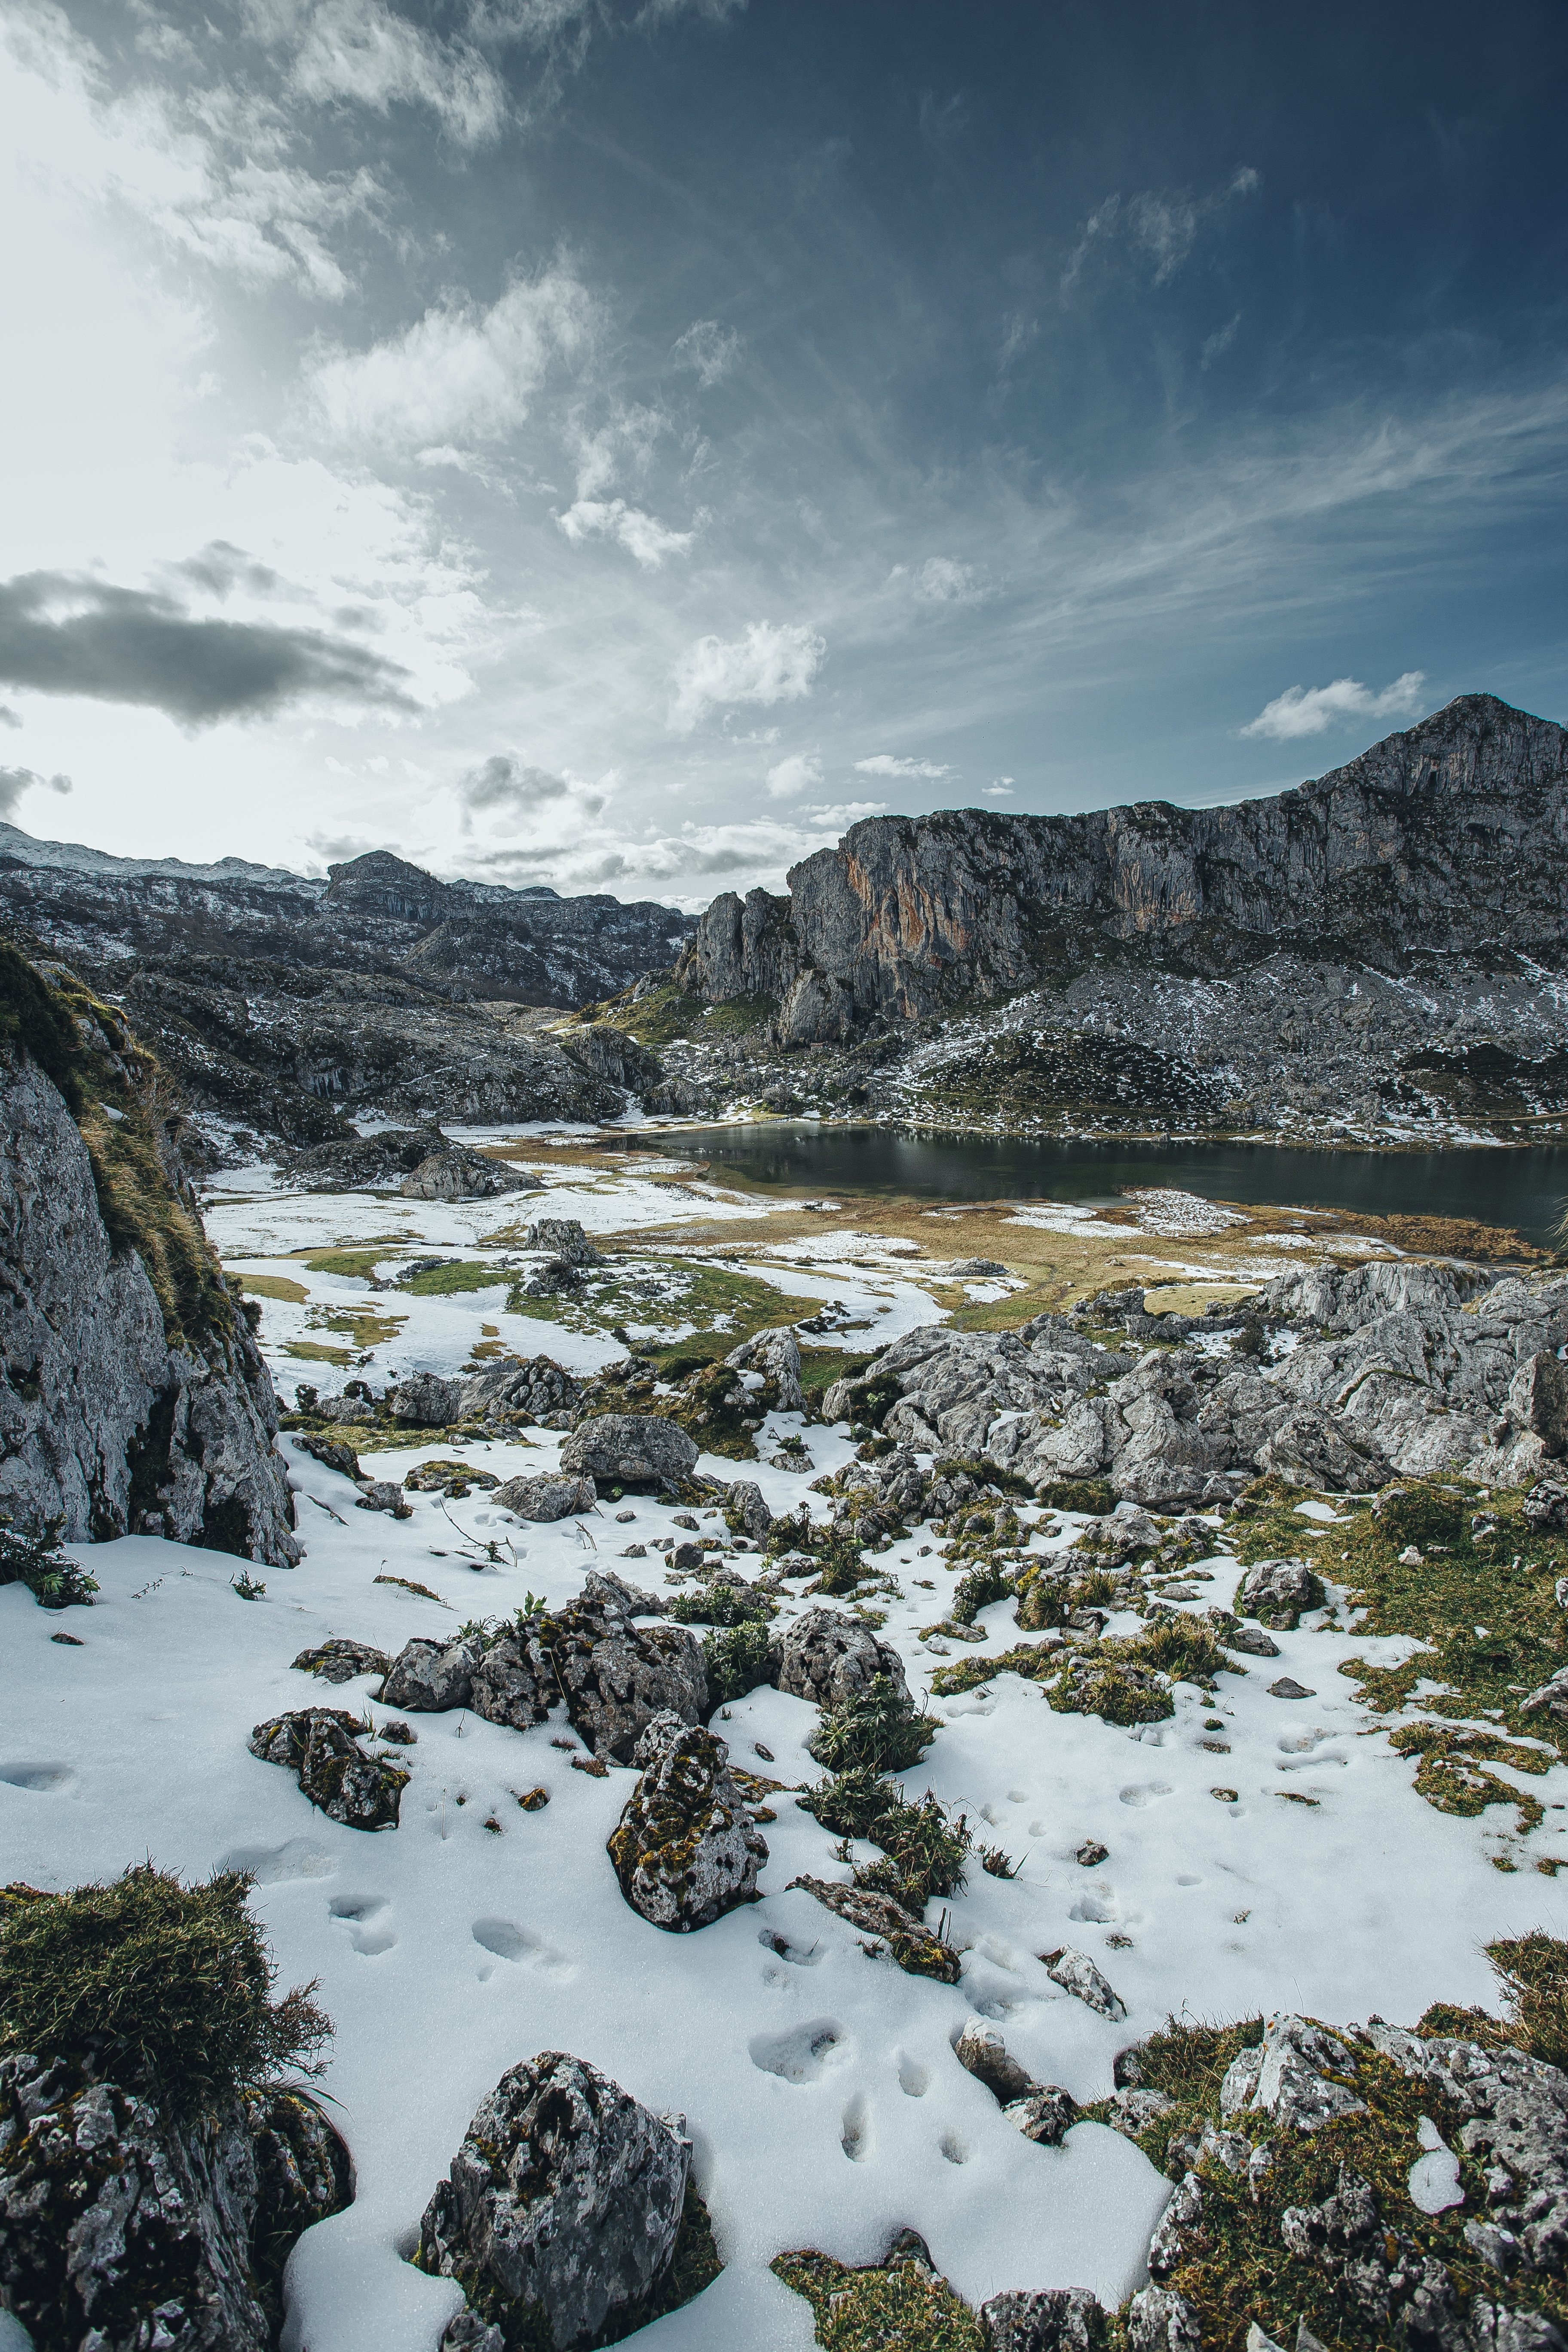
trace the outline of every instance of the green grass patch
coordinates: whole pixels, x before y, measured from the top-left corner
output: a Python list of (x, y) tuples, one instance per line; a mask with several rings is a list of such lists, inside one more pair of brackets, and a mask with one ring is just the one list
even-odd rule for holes
[(966, 1657), (939, 1670), (931, 1678), (931, 1688), (933, 1696), (951, 1696), (979, 1687), (998, 1674), (1011, 1671), (1025, 1678), (1038, 1681), (1059, 1667), (1062, 1652), (1056, 1646), (1021, 1644), (991, 1658)]
[(877, 1675), (865, 1691), (840, 1706), (822, 1712), (817, 1727), (806, 1743), (810, 1753), (829, 1770), (837, 1773), (859, 1765), (879, 1774), (909, 1769), (918, 1763), (942, 1727), (938, 1719), (920, 1713), (898, 1693), (889, 1676)]
[(60, 1895), (12, 1886), (0, 1907), (0, 2048), (72, 2059), (96, 2058), (111, 2078), (151, 2087), (161, 2105), (180, 2115), (198, 2112), (234, 2092), (261, 2085), (288, 2066), (310, 2071), (332, 2028), (304, 1986), (273, 2000), (274, 1971), (260, 1929), (247, 1909), (248, 1874), (226, 1871), (193, 1888), (149, 1864), (132, 1867), (109, 1885), (86, 1885)]
[(0, 1522), (0, 1586), (19, 1582), (31, 1591), (40, 1606), (58, 1611), (72, 1605), (92, 1605), (92, 1597), (100, 1589), (98, 1581), (57, 1548), (55, 1532), (60, 1523), (57, 1518), (43, 1534), (21, 1534)]
[(392, 1250), (404, 1250), (409, 1245), (407, 1233), (375, 1237), (371, 1244), (340, 1247), (303, 1249), (288, 1255), (304, 1263), (308, 1270), (317, 1274), (342, 1276), (357, 1281), (368, 1280), (380, 1264), (384, 1262)]
[(294, 1304), (304, 1304), (310, 1295), (304, 1286), (288, 1277), (246, 1273), (231, 1276), (246, 1296)]
[(444, 1297), (504, 1286), (511, 1279), (509, 1275), (497, 1267), (478, 1262), (459, 1261), (398, 1277), (397, 1288), (416, 1297)]
[(284, 1343), (283, 1352), (289, 1357), (305, 1361), (330, 1363), (339, 1367), (346, 1367), (353, 1361), (353, 1350), (327, 1343), (306, 1340), (293, 1340)]
[(770, 2264), (777, 2277), (813, 2306), (816, 2342), (827, 2352), (984, 2352), (984, 2339), (979, 2321), (943, 2279), (932, 2277), (922, 2263), (892, 2259), (884, 2266), (852, 2270), (826, 2255), (810, 2250), (782, 2253)]

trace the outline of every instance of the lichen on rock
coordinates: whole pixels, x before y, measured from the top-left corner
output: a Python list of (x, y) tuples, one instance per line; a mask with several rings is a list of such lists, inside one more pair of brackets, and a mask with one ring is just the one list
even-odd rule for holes
[(607, 1845), (626, 1903), (653, 1925), (679, 1933), (705, 1927), (736, 1906), (756, 1899), (758, 1872), (769, 1851), (747, 1812), (742, 1790), (730, 1772), (728, 1746), (714, 1734), (667, 1712), (653, 1718), (637, 1742), (634, 1758), (643, 1773)]

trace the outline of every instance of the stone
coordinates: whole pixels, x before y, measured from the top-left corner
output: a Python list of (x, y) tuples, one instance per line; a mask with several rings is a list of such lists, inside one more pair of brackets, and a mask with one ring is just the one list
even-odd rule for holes
[(1188, 2169), (1178, 2183), (1151, 2239), (1147, 2257), (1148, 2266), (1153, 2277), (1163, 2277), (1180, 2265), (1184, 2258), (1184, 2232), (1195, 2229), (1201, 2221), (1204, 2203), (1203, 2186), (1196, 2173)]
[(1521, 1507), (1523, 1516), (1534, 1532), (1544, 1534), (1568, 1529), (1568, 1486), (1559, 1475), (1541, 1478), (1525, 1495)]
[(828, 1882), (805, 1874), (790, 1882), (790, 1890), (800, 1888), (865, 1934), (876, 1939), (905, 1972), (931, 1977), (944, 1983), (956, 1984), (961, 1975), (962, 1955), (893, 1898), (875, 1889), (844, 1882)]
[(670, 2266), (689, 2179), (690, 2147), (679, 2119), (657, 2116), (584, 2060), (548, 2050), (508, 2070), (476, 2112), (446, 2180), (437, 2185), (422, 2219), (417, 2262), (429, 2273), (458, 2278), (504, 2319), (504, 2336), (568, 2352), (629, 2331)]
[(633, 1586), (613, 1570), (590, 1570), (584, 1578), (582, 1599), (585, 1604), (616, 1612), (629, 1618), (639, 1616), (661, 1616), (666, 1605), (659, 1597), (643, 1589)]
[(437, 1458), (416, 1466), (405, 1475), (403, 1485), (405, 1491), (443, 1493), (459, 1499), (476, 1486), (487, 1493), (495, 1489), (500, 1482), (490, 1471), (475, 1468), (457, 1458)]
[(1568, 1668), (1560, 1668), (1542, 1685), (1531, 1693), (1521, 1704), (1520, 1714), (1543, 1713), (1558, 1722), (1568, 1722)]
[(480, 1638), (468, 1635), (445, 1643), (425, 1637), (410, 1638), (390, 1666), (380, 1696), (383, 1705), (416, 1712), (442, 1712), (469, 1705), (473, 1676), (484, 1647)]
[(394, 1418), (402, 1424), (418, 1427), (443, 1428), (451, 1425), (458, 1416), (462, 1382), (426, 1370), (412, 1373), (389, 1391), (388, 1403)]
[(648, 1489), (678, 1488), (690, 1475), (698, 1459), (698, 1446), (679, 1424), (665, 1417), (620, 1414), (594, 1415), (581, 1422), (563, 1444), (560, 1459), (563, 1472), (575, 1472), (607, 1486)]
[(891, 1645), (879, 1641), (871, 1630), (843, 1612), (818, 1606), (785, 1624), (776, 1638), (777, 1688), (828, 1710), (844, 1705), (865, 1693), (877, 1676), (887, 1677), (900, 1699), (909, 1701), (908, 1685), (900, 1657)]
[(1004, 2108), (1041, 2088), (1026, 2070), (1008, 2053), (1003, 2036), (995, 2026), (981, 2017), (970, 2017), (952, 2046), (959, 2063), (988, 2088)]
[(439, 2352), (507, 2352), (504, 2336), (499, 2326), (488, 2324), (470, 2308), (465, 2308), (449, 2321), (440, 2338)]
[(702, 1723), (710, 1708), (706, 1665), (700, 1643), (686, 1628), (673, 1625), (634, 1626), (620, 1613), (580, 1604), (540, 1619), (536, 1640), (565, 1699), (571, 1724), (602, 1761), (631, 1763), (637, 1741), (656, 1717), (668, 1711), (690, 1727)]
[(724, 1520), (731, 1534), (742, 1534), (755, 1542), (763, 1542), (773, 1524), (773, 1516), (762, 1493), (760, 1486), (749, 1479), (731, 1482), (723, 1506)]
[(449, 1144), (421, 1160), (398, 1188), (404, 1197), (428, 1201), (458, 1202), (542, 1189), (537, 1180), (505, 1162), (467, 1147)]
[(1005, 2105), (1004, 2114), (1024, 2137), (1037, 2145), (1058, 2146), (1078, 2116), (1078, 2105), (1072, 2095), (1060, 2085), (1037, 2085), (1024, 2095)]
[(1307, 1561), (1296, 1558), (1260, 1560), (1247, 1570), (1237, 1589), (1236, 1603), (1237, 1614), (1259, 1618), (1276, 1630), (1294, 1630), (1303, 1611), (1321, 1606), (1325, 1598), (1322, 1583)]
[(543, 1218), (530, 1223), (526, 1230), (523, 1246), (530, 1251), (546, 1252), (577, 1267), (603, 1264), (605, 1255), (589, 1240), (580, 1221), (575, 1219)]
[(1109, 1849), (1098, 1840), (1089, 1839), (1083, 1842), (1075, 1852), (1074, 1859), (1082, 1866), (1089, 1868), (1097, 1867), (1108, 1858)]
[(497, 1486), (490, 1499), (496, 1505), (534, 1523), (552, 1523), (592, 1510), (597, 1499), (593, 1480), (580, 1475), (558, 1475), (546, 1473), (516, 1476)]
[(1091, 2291), (1085, 2289), (1008, 2291), (991, 2297), (980, 2307), (980, 2315), (990, 2352), (1094, 2352), (1106, 2341), (1106, 2316)]
[(763, 1328), (737, 1347), (724, 1360), (727, 1368), (760, 1376), (760, 1385), (755, 1391), (755, 1410), (802, 1411), (805, 1402), (801, 1385), (801, 1360), (799, 1344), (793, 1328), (783, 1326)]
[(703, 1927), (736, 1906), (756, 1900), (758, 1869), (768, 1857), (768, 1847), (745, 1810), (742, 1793), (730, 1772), (728, 1745), (715, 1735), (668, 1712), (655, 1717), (642, 1731), (633, 1755), (642, 1775), (607, 1845), (627, 1905), (656, 1927), (680, 1933)]
[(384, 1512), (395, 1518), (403, 1519), (412, 1517), (412, 1507), (405, 1503), (401, 1485), (393, 1481), (378, 1481), (365, 1480), (354, 1507), (373, 1512)]
[(1135, 2293), (1127, 2307), (1126, 2341), (1129, 2352), (1203, 2352), (1203, 2336), (1197, 2311), (1183, 2297), (1155, 2284)]
[(463, 1421), (481, 1420), (499, 1427), (519, 1416), (543, 1423), (574, 1406), (582, 1395), (582, 1385), (554, 1360), (542, 1354), (526, 1360), (514, 1356), (495, 1361), (481, 1371), (460, 1379), (458, 1418)]
[(295, 1433), (292, 1440), (296, 1446), (325, 1466), (357, 1482), (362, 1475), (360, 1463), (354, 1449), (344, 1442), (309, 1433)]
[(558, 1695), (552, 1675), (542, 1672), (537, 1643), (509, 1629), (487, 1643), (473, 1669), (467, 1704), (475, 1714), (491, 1722), (521, 1729), (546, 1721)]
[(387, 1653), (368, 1644), (336, 1637), (320, 1645), (301, 1651), (291, 1662), (294, 1669), (310, 1673), (337, 1685), (362, 1675), (386, 1675), (392, 1662)]
[(290, 1712), (256, 1726), (248, 1741), (249, 1750), (260, 1759), (295, 1770), (300, 1790), (319, 1810), (345, 1825), (367, 1832), (397, 1827), (401, 1794), (410, 1777), (406, 1770), (382, 1759), (367, 1756), (357, 1741), (358, 1720), (342, 1710), (312, 1708)]
[(1279, 1657), (1281, 1654), (1279, 1644), (1259, 1628), (1242, 1624), (1230, 1631), (1222, 1633), (1219, 1637), (1226, 1648), (1246, 1654), (1271, 1658)]
[(1127, 2009), (1089, 1957), (1068, 1947), (1042, 1957), (1051, 1979), (1099, 2014), (1112, 2021), (1125, 2018)]
[(1268, 1686), (1269, 1696), (1287, 1701), (1298, 1701), (1316, 1696), (1315, 1692), (1289, 1676), (1280, 1676)]
[(1136, 2138), (1172, 2110), (1174, 2104), (1168, 2095), (1153, 2088), (1134, 2086), (1118, 2090), (1111, 2099), (1106, 2119), (1110, 2126), (1130, 2138)]
[(229, 2096), (192, 2122), (166, 2117), (153, 2084), (136, 2092), (73, 2063), (14, 2053), (0, 2061), (0, 2305), (38, 2343), (80, 2344), (105, 2352), (271, 2352), (279, 2315), (274, 2299), (283, 2255), (302, 2230), (349, 2203), (348, 2154), (315, 2104), (296, 2090)]
[(1344, 2043), (1310, 2021), (1284, 2012), (1267, 2021), (1263, 2042), (1242, 2051), (1229, 2065), (1220, 2087), (1220, 2107), (1223, 2117), (1255, 2112), (1301, 2131), (1312, 2131), (1344, 2116), (1366, 2112), (1365, 2104), (1352, 2088), (1330, 2077), (1354, 2074), (1354, 2060)]

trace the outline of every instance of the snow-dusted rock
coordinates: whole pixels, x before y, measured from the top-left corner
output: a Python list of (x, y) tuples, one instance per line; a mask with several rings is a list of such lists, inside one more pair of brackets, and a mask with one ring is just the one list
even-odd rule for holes
[(690, 2149), (678, 2119), (657, 2116), (586, 2062), (567, 2053), (547, 2052), (509, 2069), (477, 2110), (446, 2180), (437, 2185), (422, 2219), (418, 2262), (428, 2272), (459, 2278), (505, 2317), (505, 2336), (566, 2352), (598, 2342), (621, 2321), (630, 2321), (668, 2268), (674, 2250), (689, 2173)]
[(363, 1675), (378, 1675), (385, 1677), (393, 1663), (387, 1654), (373, 1646), (347, 1639), (336, 1638), (301, 1652), (292, 1661), (293, 1669), (309, 1672), (336, 1685)]
[(390, 1391), (388, 1402), (394, 1418), (402, 1424), (418, 1427), (443, 1428), (450, 1426), (458, 1415), (463, 1384), (456, 1379), (445, 1378), (426, 1370), (410, 1374)]
[(981, 2017), (972, 2017), (965, 2024), (953, 2045), (955, 2056), (967, 2072), (984, 2084), (1002, 2105), (1007, 2106), (1041, 2088), (1031, 2075), (1006, 2050), (1005, 2040), (996, 2026)]
[(494, 1197), (519, 1192), (542, 1190), (537, 1181), (517, 1168), (467, 1147), (450, 1144), (421, 1160), (399, 1187), (404, 1197), (428, 1201), (455, 1202)]
[[(137, 1210), (149, 1220), (146, 1257), (155, 1259), (158, 1220), (200, 1280), (200, 1295), (177, 1303), (164, 1278), (164, 1303), (136, 1245), (110, 1243), (85, 1139), (59, 1089), (27, 1055), (0, 1054), (0, 1513), (23, 1528), (56, 1523), (66, 1540), (91, 1542), (129, 1533), (154, 1535), (284, 1567), (300, 1558), (284, 1464), (274, 1450), (278, 1412), (269, 1372), (204, 1239), (194, 1202), (160, 1118), (152, 1066), (128, 1038), (111, 1049), (134, 1110), (152, 1129)], [(58, 1016), (74, 1034), (75, 1019), (59, 1003)]]
[(361, 1482), (361, 1491), (354, 1507), (373, 1512), (384, 1512), (395, 1518), (406, 1518), (412, 1516), (412, 1507), (405, 1502), (403, 1487), (396, 1481), (366, 1479)]
[(257, 2251), (265, 2241), (269, 2267), (299, 2231), (347, 2202), (348, 2155), (314, 2105), (296, 2091), (227, 2099), (213, 2113), (184, 2124), (168, 2119), (153, 2096), (94, 2078), (79, 2065), (24, 2053), (0, 2057), (0, 2301), (39, 2343), (79, 2345), (108, 2352), (271, 2352), (276, 2322), (258, 2285)]
[(411, 1638), (392, 1663), (380, 1696), (383, 1705), (416, 1712), (442, 1712), (469, 1704), (473, 1675), (484, 1650), (480, 1636), (470, 1635), (445, 1643), (423, 1637)]
[(1278, 1631), (1295, 1628), (1302, 1611), (1321, 1606), (1324, 1599), (1323, 1586), (1308, 1561), (1296, 1558), (1278, 1558), (1258, 1561), (1249, 1568), (1237, 1587), (1237, 1613), (1256, 1617)]
[(655, 1717), (638, 1738), (633, 1757), (643, 1773), (607, 1845), (626, 1903), (656, 1927), (679, 1932), (703, 1927), (737, 1905), (755, 1899), (758, 1870), (769, 1850), (745, 1811), (742, 1793), (730, 1772), (728, 1745), (715, 1735), (668, 1712)]
[(801, 1359), (798, 1339), (791, 1326), (763, 1328), (742, 1343), (724, 1359), (727, 1368), (760, 1375), (763, 1385), (757, 1392), (759, 1403), (780, 1411), (799, 1411), (805, 1403), (801, 1384)]
[(580, 1221), (575, 1219), (543, 1218), (530, 1223), (526, 1230), (524, 1246), (531, 1251), (544, 1252), (565, 1260), (575, 1267), (604, 1263), (604, 1255), (587, 1236)]
[(677, 1487), (694, 1469), (699, 1454), (695, 1443), (677, 1423), (663, 1416), (608, 1414), (587, 1417), (565, 1440), (560, 1452), (563, 1471), (578, 1473), (603, 1483), (628, 1487)]
[(545, 1721), (558, 1696), (552, 1676), (544, 1671), (536, 1643), (511, 1629), (487, 1642), (473, 1667), (467, 1703), (474, 1713), (489, 1721), (520, 1729)]
[(1045, 1958), (1045, 1965), (1052, 1979), (1099, 2014), (1113, 2021), (1126, 2017), (1125, 2006), (1089, 1956), (1070, 1948), (1063, 1948)]
[(340, 1709), (313, 1708), (290, 1712), (256, 1726), (247, 1746), (258, 1759), (295, 1770), (302, 1792), (325, 1814), (347, 1826), (369, 1832), (397, 1827), (401, 1793), (410, 1776), (402, 1768), (365, 1753), (356, 1739), (357, 1719)]
[(980, 2316), (987, 2330), (990, 2352), (1091, 2352), (1103, 2341), (1104, 2317), (1094, 2294), (1088, 2289), (1008, 2291), (991, 2297), (981, 2306)]
[(828, 1710), (863, 1694), (879, 1675), (889, 1679), (900, 1698), (908, 1699), (908, 1686), (901, 1660), (891, 1645), (879, 1641), (870, 1629), (839, 1612), (817, 1606), (785, 1625), (776, 1639), (777, 1687)]
[(538, 1523), (549, 1523), (592, 1509), (597, 1498), (593, 1480), (581, 1475), (539, 1474), (513, 1477), (497, 1487), (490, 1500), (521, 1517)]
[(1300, 2130), (1311, 2131), (1342, 2116), (1365, 2112), (1365, 2104), (1352, 2089), (1331, 2076), (1354, 2076), (1354, 2060), (1344, 2044), (1312, 2021), (1288, 2013), (1268, 2020), (1262, 2043), (1242, 2051), (1229, 2065), (1221, 2085), (1220, 2106), (1224, 2117), (1257, 2112)]
[(639, 1738), (655, 1717), (668, 1711), (692, 1727), (704, 1720), (709, 1706), (706, 1666), (700, 1643), (686, 1628), (673, 1625), (635, 1626), (620, 1613), (582, 1603), (542, 1620), (537, 1640), (566, 1702), (571, 1723), (601, 1759), (629, 1764)]
[(582, 1599), (584, 1604), (607, 1610), (627, 1617), (662, 1615), (665, 1604), (659, 1597), (646, 1590), (633, 1586), (614, 1570), (595, 1570), (588, 1571), (584, 1581)]
[(1024, 2095), (1005, 2105), (1005, 2116), (1025, 2138), (1037, 2145), (1059, 2146), (1078, 2116), (1078, 2103), (1068, 2090), (1058, 2085), (1037, 2085)]

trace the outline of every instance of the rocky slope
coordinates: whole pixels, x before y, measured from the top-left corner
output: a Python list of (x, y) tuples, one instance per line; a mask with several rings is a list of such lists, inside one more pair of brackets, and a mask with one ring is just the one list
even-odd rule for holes
[(273, 1444), (278, 1423), (272, 1383), (248, 1323), (207, 1244), (176, 1152), (178, 1118), (163, 1073), (110, 1012), (59, 966), (41, 971), (0, 942), (0, 1515), (21, 1533), (56, 1529), (70, 1540), (99, 1540), (128, 1532), (159, 1535), (279, 1565), (298, 1558), (288, 1481)]
[[(1364, 1128), (1555, 1121), (1568, 1107), (1568, 1013), (1561, 980), (1568, 935), (1568, 732), (1486, 696), (1469, 696), (1313, 783), (1269, 799), (1196, 811), (1154, 803), (1068, 817), (1007, 816), (972, 810), (867, 821), (790, 872), (788, 898), (724, 895), (707, 910), (676, 971), (689, 998), (759, 1009), (744, 1063), (769, 1046), (795, 1055), (796, 1092), (811, 1097), (813, 1054), (828, 1091), (861, 1085), (884, 1106), (960, 1121), (1244, 1129), (1331, 1118)], [(893, 1061), (868, 1047), (890, 1030), (915, 1049)]]

